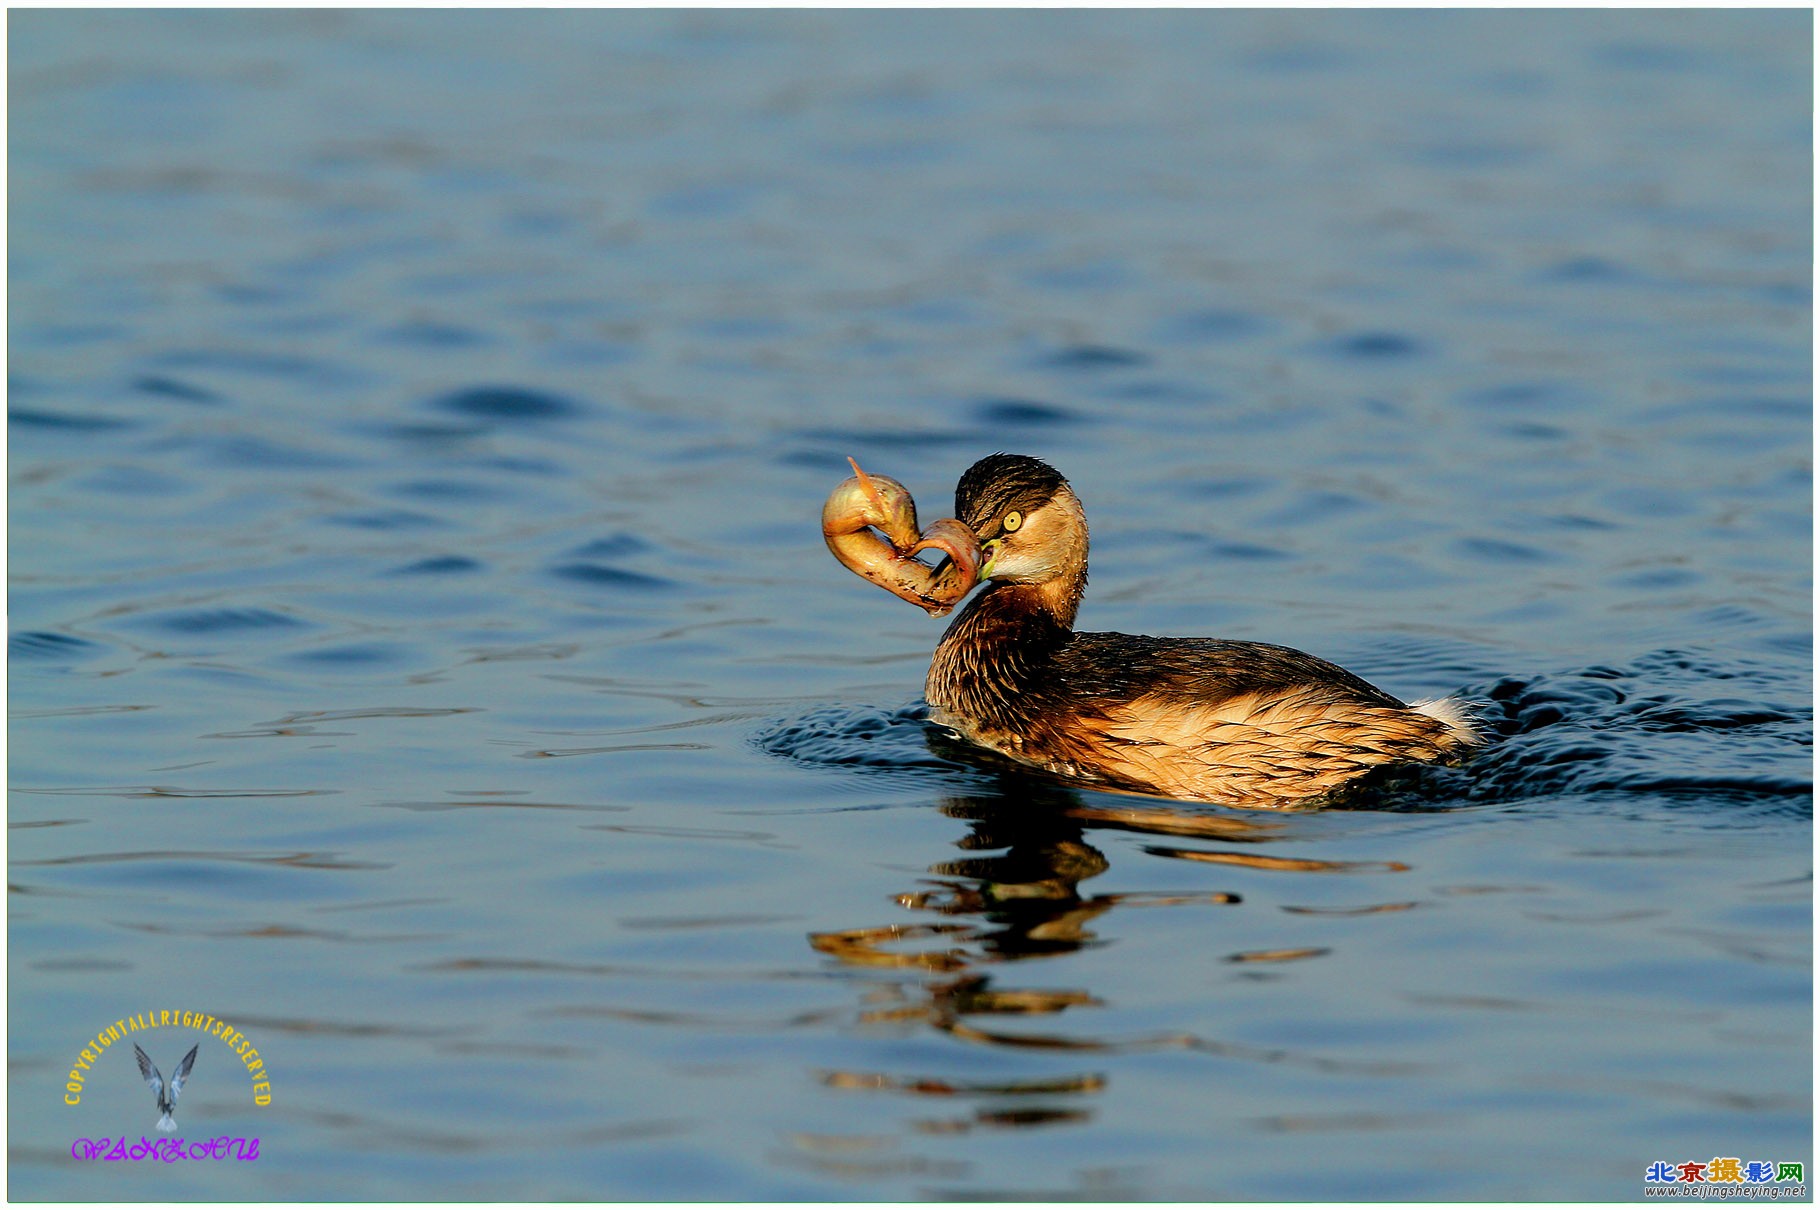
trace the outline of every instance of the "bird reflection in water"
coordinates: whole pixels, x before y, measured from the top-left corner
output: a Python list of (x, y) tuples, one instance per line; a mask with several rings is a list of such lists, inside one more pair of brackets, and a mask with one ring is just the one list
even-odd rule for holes
[[(993, 966), (1062, 955), (1102, 944), (1094, 925), (1113, 908), (1237, 905), (1240, 896), (1226, 892), (1084, 894), (1080, 885), (1109, 869), (1108, 857), (1085, 839), (1088, 828), (1113, 828), (1241, 842), (1268, 839), (1283, 822), (1141, 804), (1109, 806), (1087, 803), (1073, 791), (1022, 774), (1006, 774), (998, 794), (946, 798), (942, 813), (969, 822), (970, 832), (956, 844), (969, 855), (935, 863), (923, 885), (895, 897), (900, 907), (937, 918), (811, 934), (813, 948), (848, 966), (913, 976), (869, 983), (858, 1021), (869, 1026), (922, 1023), (960, 1040), (1006, 1047), (1085, 1053), (1188, 1046), (1227, 1049), (1183, 1034), (1112, 1040), (1054, 1030), (1036, 1031), (1002, 1025), (1010, 1017), (1051, 1017), (1102, 1003), (1087, 989), (1004, 987)], [(923, 1096), (977, 1098), (984, 1103), (971, 1117), (918, 1125), (936, 1131), (1056, 1124), (1086, 1119), (1088, 1111), (1066, 1101), (1104, 1088), (1105, 1074), (1087, 1071), (1027, 1082), (977, 1082), (934, 1076), (899, 1076), (872, 1072), (832, 1071), (822, 1076), (831, 1087), (880, 1090)]]

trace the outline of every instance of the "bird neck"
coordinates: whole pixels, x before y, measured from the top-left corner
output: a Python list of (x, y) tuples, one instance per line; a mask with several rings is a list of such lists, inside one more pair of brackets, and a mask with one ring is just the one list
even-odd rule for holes
[(1071, 489), (1064, 484), (1044, 509), (1045, 523), (1053, 527), (1051, 545), (1054, 555), (1047, 568), (1049, 574), (1039, 582), (1006, 585), (1029, 595), (1024, 598), (1045, 613), (1064, 629), (1072, 628), (1087, 583), (1089, 535), (1083, 508)]
[(1048, 670), (1056, 654), (1072, 640), (1072, 629), (1054, 613), (1045, 585), (998, 583), (990, 586), (970, 602), (945, 633), (932, 658), (924, 694), (933, 707), (1002, 729), (1016, 730), (1023, 715), (1034, 707), (1034, 698), (1052, 678)]
[(1047, 615), (1060, 628), (1071, 631), (1086, 584), (1086, 569), (1083, 561), (1077, 572), (1066, 577), (1035, 585), (1006, 585), (1006, 589), (1014, 589), (1026, 596), (1034, 607)]

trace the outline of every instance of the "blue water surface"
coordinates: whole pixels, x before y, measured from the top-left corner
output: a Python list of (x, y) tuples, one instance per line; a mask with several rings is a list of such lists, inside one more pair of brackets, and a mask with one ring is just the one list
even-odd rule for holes
[[(1798, 11), (24, 11), (10, 15), (9, 1192), (20, 1199), (1634, 1199), (1653, 1161), (1811, 1161), (1811, 14)], [(939, 624), (839, 568), (815, 528), (848, 456), (905, 482), (938, 517), (964, 467), (995, 449), (1041, 455), (1073, 480), (1094, 529), (1086, 628), (1279, 641), (1337, 660), (1405, 699), (1465, 693), (1497, 741), (1465, 767), (1399, 776), (1345, 810), (1265, 813), (1096, 792), (996, 770), (930, 727), (918, 699)], [(168, 1073), (200, 1041), (176, 1114), (182, 1138), (258, 1137), (257, 1161), (75, 1160), (73, 1141), (158, 1134), (130, 1042)], [(243, 1053), (180, 1020), (92, 1047), (109, 1025), (164, 1010), (205, 1013), (257, 1045), (272, 1097), (259, 1106)]]

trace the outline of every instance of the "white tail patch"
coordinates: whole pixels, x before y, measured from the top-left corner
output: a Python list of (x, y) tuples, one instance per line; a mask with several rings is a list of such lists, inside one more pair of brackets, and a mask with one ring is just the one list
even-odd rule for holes
[(1481, 741), (1476, 725), (1477, 720), (1471, 706), (1456, 696), (1441, 699), (1412, 703), (1409, 708), (1436, 719), (1446, 725), (1461, 744), (1475, 744)]

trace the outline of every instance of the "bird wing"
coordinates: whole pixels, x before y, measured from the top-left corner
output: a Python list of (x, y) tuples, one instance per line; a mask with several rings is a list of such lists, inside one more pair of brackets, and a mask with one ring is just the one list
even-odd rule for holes
[(134, 1050), (138, 1065), (142, 1075), (153, 1092), (155, 1097), (162, 1103), (163, 1095), (163, 1082), (161, 1074), (141, 1048), (135, 1043)]
[(170, 1093), (170, 1101), (174, 1105), (177, 1100), (183, 1086), (191, 1071), (199, 1049), (199, 1044), (192, 1047), (182, 1060), (175, 1072), (171, 1082)]

